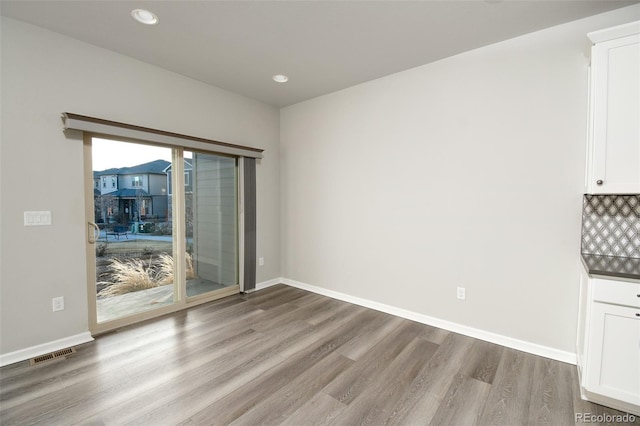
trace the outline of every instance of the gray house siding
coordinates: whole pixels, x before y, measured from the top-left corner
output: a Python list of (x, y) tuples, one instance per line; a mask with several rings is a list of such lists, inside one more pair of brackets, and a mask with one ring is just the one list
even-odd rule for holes
[(153, 219), (166, 220), (168, 216), (168, 203), (165, 168), (171, 163), (164, 160), (156, 160), (151, 162), (130, 167), (116, 168), (94, 172), (94, 181), (96, 222), (115, 222), (127, 225), (133, 221)]

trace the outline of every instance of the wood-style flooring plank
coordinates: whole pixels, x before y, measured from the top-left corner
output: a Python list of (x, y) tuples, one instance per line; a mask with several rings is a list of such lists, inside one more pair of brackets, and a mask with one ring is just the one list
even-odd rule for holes
[(191, 419), (198, 424), (228, 424), (235, 420), (260, 401), (284, 386), (320, 361), (346, 342), (368, 328), (379, 315), (374, 311), (366, 310), (347, 323), (337, 329), (321, 340), (288, 358), (287, 362), (270, 369), (247, 386), (239, 388), (202, 410)]
[[(252, 342), (244, 346), (234, 356), (219, 358), (216, 362), (220, 365), (215, 369), (218, 375), (202, 377), (196, 372), (194, 377), (187, 377), (186, 384), (183, 389), (183, 399), (188, 399), (188, 407), (182, 406), (181, 398), (175, 397), (168, 386), (165, 393), (162, 389), (154, 389), (161, 395), (143, 408), (142, 412), (137, 412), (137, 418), (130, 420), (139, 423), (153, 423), (159, 421), (177, 421), (184, 416), (188, 417), (235, 390), (258, 376), (283, 360), (281, 353), (285, 352), (295, 345), (296, 341), (306, 339), (310, 336), (322, 336), (328, 330), (334, 330), (348, 323), (358, 314), (365, 313), (364, 309), (353, 310), (343, 309), (336, 312), (333, 318), (327, 321), (325, 329), (300, 321), (287, 324), (272, 333), (262, 334)], [(166, 384), (181, 385), (184, 373), (179, 377), (169, 380), (162, 380), (162, 387)], [(115, 405), (110, 413), (106, 413), (106, 418), (110, 418), (115, 410), (122, 409), (121, 405)], [(135, 406), (135, 399), (127, 405)], [(191, 375), (192, 367), (186, 374)], [(280, 309), (276, 306), (271, 311)], [(307, 343), (302, 347), (308, 347)]]
[(443, 343), (445, 339), (449, 336), (450, 332), (446, 330), (441, 329), (427, 325), (424, 325), (422, 332), (423, 338), (439, 345)]
[[(331, 319), (334, 315), (335, 312), (344, 310), (349, 311), (358, 311), (365, 308), (347, 303), (339, 301), (332, 299), (327, 300), (326, 310), (314, 312), (313, 317), (306, 318), (306, 321), (312, 324), (319, 324)], [(298, 300), (291, 302), (297, 305)]]
[(430, 424), (437, 425), (476, 425), (482, 412), (487, 396), (491, 390), (491, 385), (487, 383), (468, 376), (464, 374), (458, 374), (455, 378), (434, 416), (430, 419)]
[[(327, 384), (350, 367), (354, 361), (336, 352), (333, 352), (304, 372), (260, 401), (253, 407), (230, 424), (235, 425), (277, 425), (283, 422), (301, 406), (311, 399)], [(247, 386), (252, 386), (251, 382)]]
[(302, 406), (281, 423), (284, 426), (325, 426), (331, 424), (334, 420), (347, 406), (323, 392), (317, 392), (306, 404)]
[(535, 356), (511, 349), (505, 349), (504, 353), (497, 371), (480, 423), (486, 424), (512, 426), (518, 424), (526, 424), (529, 420), (530, 400), (534, 377)]
[[(310, 332), (300, 335), (293, 335), (281, 343), (278, 348), (278, 354), (285, 358), (289, 358), (304, 350), (310, 346), (315, 344), (319, 341), (326, 338), (365, 311), (364, 308), (353, 309), (348, 306), (343, 305), (334, 310), (331, 316), (319, 323), (315, 324), (311, 324)], [(273, 333), (280, 333), (280, 330), (278, 330)], [(305, 324), (310, 324), (306, 320)]]
[(380, 424), (385, 425), (404, 426), (409, 425), (413, 426), (422, 425), (430, 425), (432, 419), (438, 410), (442, 402), (442, 398), (433, 394), (428, 391), (423, 391), (420, 397), (412, 401), (411, 409), (406, 409), (406, 405), (398, 404), (390, 411), (388, 417)]
[(473, 344), (466, 360), (460, 371), (462, 374), (492, 385), (504, 348), (501, 346), (480, 340), (476, 340)]
[(394, 331), (383, 338), (364, 356), (357, 360), (351, 368), (324, 388), (324, 392), (344, 404), (349, 404), (358, 396), (367, 389), (372, 381), (383, 371), (388, 368), (393, 360), (419, 335), (421, 326), (410, 321), (403, 321)]
[(299, 307), (291, 303), (286, 303), (270, 310), (285, 308), (283, 314), (270, 319), (262, 319), (254, 324), (253, 327), (256, 331), (264, 332), (276, 329), (286, 322), (297, 321), (307, 321), (311, 318), (326, 311), (334, 311), (331, 306), (324, 301), (320, 300), (310, 304)]
[(284, 285), (278, 285), (260, 291), (233, 296), (103, 334), (94, 341), (76, 347), (77, 353), (61, 359), (32, 366), (23, 362), (0, 368), (0, 424), (7, 425), (222, 425), (349, 425), (361, 424), (426, 425), (581, 425), (575, 414), (624, 415), (618, 411), (580, 399), (576, 367), (410, 321)]
[[(44, 394), (55, 391), (62, 385), (69, 386), (86, 379), (97, 366), (93, 355), (100, 353), (100, 371), (130, 367), (138, 372), (144, 372), (147, 365), (161, 366), (165, 369), (171, 366), (172, 357), (177, 353), (183, 357), (188, 355), (197, 356), (199, 350), (203, 350), (209, 345), (238, 334), (234, 327), (221, 327), (219, 318), (215, 317), (214, 326), (197, 323), (185, 333), (183, 329), (177, 331), (170, 327), (166, 333), (134, 333), (138, 338), (132, 341), (125, 339), (122, 345), (108, 345), (105, 351), (102, 345), (106, 339), (108, 344), (110, 339), (99, 338), (97, 342), (79, 346), (77, 355), (70, 357), (56, 369), (48, 368), (44, 365), (30, 367), (26, 363), (24, 368), (41, 369), (43, 374), (30, 375), (30, 379), (23, 381), (19, 389), (9, 378), (2, 383), (1, 401), (7, 408), (19, 403), (20, 399), (32, 398), (39, 394)], [(248, 311), (244, 309), (223, 310), (230, 317), (225, 324), (230, 325), (245, 321), (264, 311)], [(185, 350), (194, 347), (194, 351)], [(38, 382), (32, 382), (37, 378)]]
[[(259, 309), (267, 310), (273, 307), (282, 305), (284, 303), (289, 303), (301, 298), (308, 294), (308, 292), (304, 290), (282, 286), (282, 288), (277, 288), (270, 294), (265, 296), (260, 295), (259, 292), (249, 294), (246, 299)], [(277, 287), (281, 286), (273, 286)]]
[[(128, 387), (119, 392), (104, 395), (93, 408), (95, 415), (88, 420), (117, 419), (124, 422), (142, 415), (147, 411), (175, 399), (197, 387), (207, 386), (226, 372), (235, 368), (239, 364), (254, 361), (248, 355), (235, 353), (236, 350), (247, 347), (260, 341), (264, 342), (267, 336), (259, 336), (256, 332), (242, 331), (234, 337), (210, 346), (203, 346), (198, 353), (186, 351), (183, 357), (172, 362), (154, 362), (138, 366), (132, 365), (128, 374), (135, 386)], [(257, 359), (254, 363), (264, 367), (274, 364), (282, 359)], [(68, 415), (68, 420), (82, 421), (73, 415)], [(257, 366), (252, 369), (248, 367), (249, 372), (259, 370)]]
[(56, 391), (33, 399), (28, 402), (10, 408), (5, 410), (4, 405), (0, 411), (0, 425), (54, 425), (67, 423), (69, 419), (65, 413), (72, 411), (77, 417), (89, 417), (93, 411), (95, 404), (99, 404), (102, 397), (107, 394), (118, 393), (132, 386), (133, 382), (122, 369), (94, 375), (90, 380), (86, 380), (67, 387), (62, 387)]
[(284, 326), (281, 334), (259, 334), (250, 342), (237, 349), (221, 354), (208, 353), (200, 357), (208, 360), (203, 365), (195, 362), (182, 368), (182, 371), (176, 369), (180, 374), (167, 380), (166, 377), (154, 378), (146, 390), (151, 401), (136, 410), (135, 398), (120, 404), (114, 404), (106, 417), (110, 417), (124, 407), (131, 407), (131, 421), (135, 423), (156, 424), (163, 422), (177, 423), (184, 418), (194, 414), (211, 403), (220, 399), (280, 364), (285, 360), (278, 353), (279, 345), (293, 335), (304, 333), (310, 330), (312, 326), (301, 321)]
[(367, 333), (362, 333), (338, 349), (339, 353), (353, 360), (356, 360), (368, 353), (371, 348), (379, 343), (381, 339), (393, 332), (403, 323), (408, 321), (400, 318), (385, 314), (382, 314), (380, 319), (381, 323), (379, 327), (371, 327)]
[(464, 363), (469, 352), (474, 342), (474, 339), (454, 333), (450, 333), (430, 359), (423, 367), (413, 382), (406, 387), (402, 396), (390, 412), (384, 423), (402, 424), (412, 416), (413, 411), (418, 409), (423, 403), (423, 399), (436, 398), (439, 402), (444, 398), (456, 375)]
[(534, 377), (529, 409), (529, 417), (528, 424), (545, 425), (569, 424), (574, 421), (571, 375), (570, 369), (576, 367), (543, 358), (537, 357), (535, 361)]
[(319, 301), (329, 302), (342, 303), (334, 299), (330, 299), (324, 296), (314, 293), (309, 292), (301, 297), (289, 303), (296, 305), (298, 307), (302, 307), (308, 304), (313, 303)]
[(376, 375), (374, 381), (370, 382), (365, 390), (350, 403), (346, 409), (338, 415), (332, 424), (337, 425), (351, 425), (355, 424), (370, 425), (381, 424), (389, 415), (396, 403), (403, 395), (404, 390), (415, 378), (420, 372), (422, 368), (431, 358), (438, 348), (436, 344), (420, 338), (416, 338), (400, 352), (385, 370)]

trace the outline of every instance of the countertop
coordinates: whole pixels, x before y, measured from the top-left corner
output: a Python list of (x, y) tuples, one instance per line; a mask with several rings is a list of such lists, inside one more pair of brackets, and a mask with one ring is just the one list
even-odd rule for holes
[(581, 253), (583, 263), (589, 274), (594, 275), (614, 277), (623, 278), (636, 279), (640, 280), (640, 258), (632, 258), (611, 256), (593, 255)]

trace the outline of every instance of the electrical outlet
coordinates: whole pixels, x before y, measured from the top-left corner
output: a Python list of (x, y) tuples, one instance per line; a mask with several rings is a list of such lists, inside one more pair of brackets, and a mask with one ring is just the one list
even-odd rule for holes
[(64, 297), (57, 297), (52, 299), (52, 310), (55, 312), (64, 310)]
[(259, 260), (259, 266), (264, 266), (264, 257), (260, 257)]
[(465, 300), (466, 294), (465, 288), (463, 287), (457, 287), (457, 299), (464, 300)]

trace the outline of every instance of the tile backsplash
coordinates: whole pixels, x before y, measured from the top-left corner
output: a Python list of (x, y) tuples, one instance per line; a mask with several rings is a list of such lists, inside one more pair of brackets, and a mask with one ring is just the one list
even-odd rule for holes
[(582, 219), (582, 236), (581, 251), (586, 254), (640, 258), (640, 195), (584, 195)]

